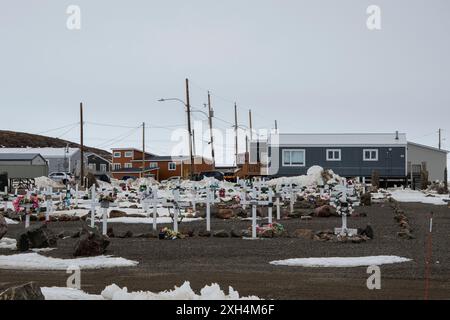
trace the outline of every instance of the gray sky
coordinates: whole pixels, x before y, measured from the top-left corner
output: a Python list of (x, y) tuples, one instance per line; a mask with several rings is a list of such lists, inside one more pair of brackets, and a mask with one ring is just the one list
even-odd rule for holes
[[(446, 0), (311, 0), (191, 1), (33, 0), (0, 0), (0, 116), (2, 129), (38, 133), (64, 126), (68, 126), (45, 134), (78, 141), (78, 128), (69, 126), (78, 121), (78, 107), (80, 100), (85, 103), (85, 121), (135, 127), (144, 121), (150, 126), (164, 126), (168, 128), (150, 128), (147, 132), (147, 145), (154, 153), (169, 153), (172, 125), (184, 126), (186, 121), (182, 105), (175, 102), (158, 103), (160, 97), (176, 97), (184, 99), (184, 77), (191, 80), (191, 98), (193, 107), (201, 107), (206, 101), (206, 90), (211, 89), (213, 106), (217, 116), (229, 122), (234, 121), (232, 101), (238, 101), (239, 123), (248, 124), (248, 108), (252, 108), (254, 128), (273, 128), (273, 120), (278, 119), (280, 132), (391, 132), (398, 130), (407, 133), (409, 140), (437, 147), (437, 128), (442, 127), (444, 137), (450, 137), (450, 54), (450, 2)], [(105, 148), (141, 145), (139, 131), (126, 135), (132, 129), (101, 126), (86, 123), (86, 144)], [(369, 31), (366, 26), (366, 9), (371, 3), (381, 7), (382, 31)], [(81, 30), (71, 31), (66, 28), (67, 7), (73, 4), (81, 7)], [(214, 119), (216, 127), (224, 129), (231, 125)], [(449, 140), (443, 143), (443, 147), (450, 148)], [(195, 118), (204, 119), (200, 113)]]

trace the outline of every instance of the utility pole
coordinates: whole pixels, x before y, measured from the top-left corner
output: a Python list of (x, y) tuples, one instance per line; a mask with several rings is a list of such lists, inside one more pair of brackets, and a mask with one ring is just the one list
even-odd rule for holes
[(252, 127), (252, 113), (250, 108), (249, 111), (249, 120), (250, 136), (250, 141), (254, 140), (252, 138), (252, 133), (253, 135), (252, 130), (253, 132)]
[(142, 172), (141, 176), (143, 179), (145, 172), (144, 174), (145, 168), (145, 122), (143, 122), (142, 125), (142, 154), (143, 152), (142, 161)]
[(80, 174), (81, 186), (84, 186), (84, 130), (83, 111), (83, 105), (81, 101), (80, 104), (80, 151), (81, 155), (80, 168)]
[(192, 138), (191, 123), (190, 106), (189, 85), (189, 81), (186, 77), (185, 81), (186, 91), (186, 108), (187, 116), (188, 128), (189, 142), (190, 162), (190, 176), (191, 180), (193, 179), (194, 171), (194, 162), (193, 149)]
[(277, 121), (278, 120), (275, 120), (275, 132), (276, 134), (278, 130)]
[(215, 156), (214, 145), (213, 132), (212, 121), (213, 113), (212, 109), (211, 104), (210, 92), (208, 90), (208, 107), (209, 111), (208, 113), (209, 123), (210, 135), (211, 153), (213, 165), (214, 170), (215, 168)]
[(238, 165), (238, 131), (237, 114), (237, 104), (235, 102), (234, 106), (235, 120), (235, 155), (236, 168)]
[(195, 136), (195, 129), (192, 129), (192, 134), (193, 148), (193, 152), (194, 156), (196, 155), (196, 151)]
[(439, 150), (441, 150), (441, 140), (442, 142), (441, 137), (441, 133), (442, 129), (440, 127), (438, 131), (439, 138), (439, 142), (438, 147), (439, 145)]

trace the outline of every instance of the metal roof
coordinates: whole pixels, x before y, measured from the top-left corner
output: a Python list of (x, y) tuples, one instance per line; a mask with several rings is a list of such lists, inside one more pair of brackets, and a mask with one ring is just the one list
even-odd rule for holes
[(70, 157), (80, 151), (78, 148), (49, 148), (51, 147), (45, 148), (0, 148), (0, 154), (9, 154), (13, 153), (20, 154), (40, 154), (44, 158), (62, 158), (66, 156)]
[(416, 143), (409, 141), (408, 140), (408, 145), (412, 145), (418, 147), (428, 149), (434, 151), (445, 153), (449, 153), (450, 151), (443, 149), (441, 149), (434, 147), (429, 146)]
[(279, 134), (271, 135), (269, 140), (271, 145), (294, 146), (397, 146), (406, 146), (407, 142), (405, 133), (398, 133), (398, 139), (396, 139), (396, 132), (391, 133), (330, 133), (308, 134)]
[(41, 155), (36, 153), (32, 154), (34, 153), (27, 154), (29, 153), (0, 153), (0, 161), (31, 161), (37, 157), (41, 157)]

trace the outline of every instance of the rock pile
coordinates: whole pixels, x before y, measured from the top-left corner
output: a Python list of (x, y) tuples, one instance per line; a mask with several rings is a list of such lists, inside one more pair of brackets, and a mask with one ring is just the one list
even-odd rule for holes
[(406, 216), (404, 211), (400, 208), (398, 202), (394, 200), (391, 200), (391, 207), (393, 208), (394, 214), (394, 219), (398, 224), (401, 230), (401, 231), (397, 232), (397, 236), (401, 238), (409, 240), (411, 239), (415, 239), (415, 238), (412, 234), (412, 229), (409, 223), (408, 217)]
[(0, 300), (46, 300), (40, 289), (34, 282), (30, 282), (23, 285), (19, 286), (12, 287), (0, 293)]
[(17, 250), (21, 252), (26, 251), (33, 248), (41, 248), (56, 247), (57, 245), (58, 236), (49, 229), (45, 223), (39, 226), (32, 228), (20, 234), (17, 238)]
[(0, 213), (0, 239), (2, 239), (5, 234), (6, 236), (6, 234), (8, 230), (8, 226), (6, 222), (6, 219)]
[(108, 237), (101, 234), (97, 228), (91, 228), (83, 223), (82, 225), (82, 229), (80, 233), (80, 238), (76, 244), (73, 255), (76, 257), (81, 256), (96, 256), (104, 254), (110, 242)]

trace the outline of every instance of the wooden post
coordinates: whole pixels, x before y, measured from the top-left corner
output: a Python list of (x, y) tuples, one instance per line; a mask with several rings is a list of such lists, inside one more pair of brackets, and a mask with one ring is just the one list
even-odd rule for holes
[(157, 210), (158, 196), (157, 192), (158, 188), (157, 187), (153, 187), (152, 190), (153, 209), (153, 230), (157, 231)]
[(211, 102), (210, 93), (208, 90), (208, 107), (209, 111), (208, 115), (210, 134), (211, 153), (213, 163), (213, 167), (215, 170), (215, 156), (214, 145), (213, 130), (212, 123), (213, 111), (211, 106)]
[(235, 102), (234, 106), (235, 122), (234, 130), (235, 128), (235, 156), (236, 168), (238, 165), (238, 132), (237, 115), (237, 105)]
[(192, 132), (191, 127), (190, 104), (189, 85), (189, 81), (186, 77), (185, 81), (186, 91), (186, 108), (187, 116), (188, 128), (189, 142), (190, 162), (190, 179), (193, 180), (194, 172), (194, 158), (193, 153)]
[(268, 211), (268, 223), (271, 224), (273, 223), (272, 218), (273, 200), (273, 191), (270, 187), (269, 189), (268, 200), (269, 200)]
[(91, 228), (94, 228), (95, 224), (95, 220), (96, 200), (96, 188), (94, 183), (91, 188), (92, 188), (91, 195)]
[(144, 178), (145, 170), (145, 122), (143, 122), (142, 125), (142, 148), (143, 152), (142, 161), (142, 167), (141, 178)]
[(257, 210), (256, 203), (257, 202), (256, 195), (256, 191), (253, 187), (252, 196), (253, 194), (252, 199), (254, 203), (252, 205), (252, 238), (255, 239), (257, 238), (256, 227)]
[(80, 180), (83, 187), (84, 185), (84, 129), (83, 110), (83, 105), (84, 104), (80, 103), (80, 150), (81, 156), (80, 175)]
[(206, 210), (206, 221), (207, 227), (206, 225), (206, 230), (209, 231), (211, 230), (211, 214), (210, 210), (211, 196), (211, 190), (209, 186), (207, 190), (207, 194), (206, 205), (207, 205)]

